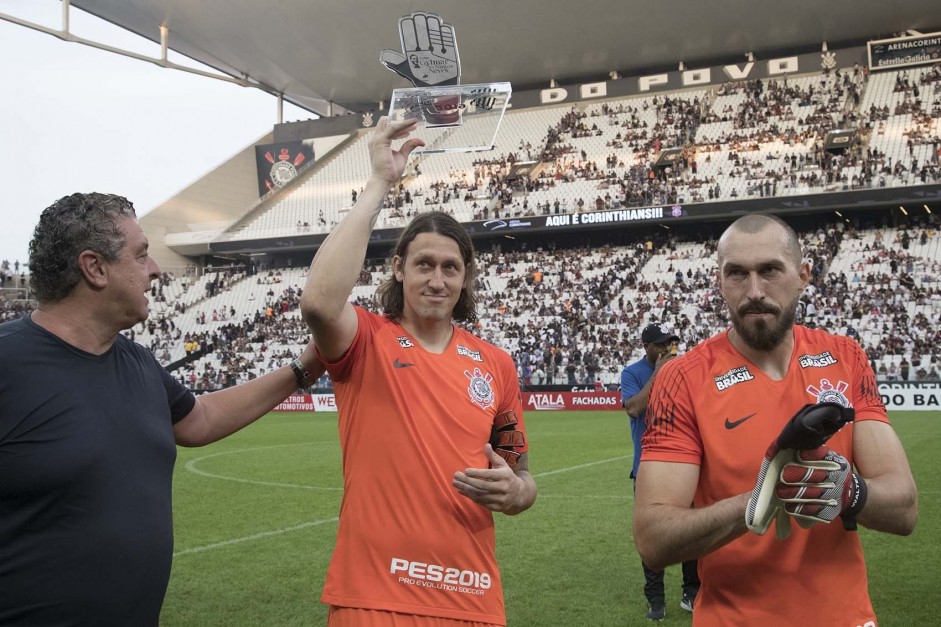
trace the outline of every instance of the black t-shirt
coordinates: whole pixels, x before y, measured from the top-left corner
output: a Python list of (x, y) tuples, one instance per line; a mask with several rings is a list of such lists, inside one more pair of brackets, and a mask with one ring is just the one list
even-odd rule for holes
[(171, 487), (176, 451), (171, 425), (192, 411), (196, 398), (168, 374), (147, 350), (120, 335), (107, 353), (94, 356), (70, 345), (35, 324), (27, 317), (0, 325), (0, 625), (138, 626), (157, 624), (170, 573), (172, 554)]

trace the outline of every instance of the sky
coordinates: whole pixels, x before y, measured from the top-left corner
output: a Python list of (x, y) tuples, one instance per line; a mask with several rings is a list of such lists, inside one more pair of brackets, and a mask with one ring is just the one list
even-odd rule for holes
[[(76, 192), (115, 193), (126, 197), (134, 204), (139, 218), (271, 130), (277, 119), (277, 98), (259, 90), (241, 87), (65, 41), (0, 19), (0, 260), (28, 262), (28, 243), (42, 210), (63, 196)], [(69, 30), (79, 36), (159, 58), (159, 46), (72, 8)], [(0, 0), (0, 12), (61, 30), (61, 3), (56, 0)], [(315, 117), (305, 110), (285, 104), (284, 122)], [(197, 65), (171, 53), (170, 61)]]

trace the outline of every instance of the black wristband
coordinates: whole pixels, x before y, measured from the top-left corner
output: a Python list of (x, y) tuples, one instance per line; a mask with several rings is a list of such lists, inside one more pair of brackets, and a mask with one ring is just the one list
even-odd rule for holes
[(295, 376), (298, 388), (306, 388), (311, 386), (313, 382), (310, 372), (307, 369), (297, 357), (291, 361), (290, 366)]
[(868, 496), (868, 487), (864, 479), (855, 473), (851, 473), (847, 480), (854, 482), (855, 486), (854, 492), (855, 496), (854, 501), (847, 506), (840, 515), (842, 519), (844, 529), (851, 531), (857, 530), (857, 525), (856, 516), (864, 509)]

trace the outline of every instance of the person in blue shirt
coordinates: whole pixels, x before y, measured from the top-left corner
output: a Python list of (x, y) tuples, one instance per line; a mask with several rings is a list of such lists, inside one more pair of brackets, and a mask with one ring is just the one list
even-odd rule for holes
[[(645, 414), (650, 393), (655, 376), (662, 366), (676, 355), (675, 350), (679, 337), (664, 330), (660, 324), (648, 324), (641, 333), (641, 340), (645, 353), (644, 357), (624, 368), (621, 375), (621, 391), (622, 405), (629, 417), (634, 454), (630, 477), (635, 483), (641, 456), (641, 441), (645, 431)], [(647, 620), (663, 621), (665, 616), (664, 570), (650, 570), (642, 561), (645, 578), (644, 592), (649, 605)], [(693, 603), (700, 586), (697, 570), (697, 560), (683, 562), (683, 594), (680, 607), (692, 612)]]

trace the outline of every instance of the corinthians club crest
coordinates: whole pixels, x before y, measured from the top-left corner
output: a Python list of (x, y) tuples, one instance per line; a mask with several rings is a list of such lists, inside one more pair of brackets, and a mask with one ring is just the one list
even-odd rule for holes
[(282, 188), (296, 178), (302, 166), (306, 165), (314, 160), (314, 153), (312, 143), (308, 140), (303, 140), (256, 146), (256, 162), (259, 181), (259, 195), (262, 196), (272, 191)]
[(297, 167), (307, 159), (302, 153), (298, 153), (293, 159), (288, 148), (282, 148), (276, 162), (269, 151), (265, 154), (266, 158), (272, 165), (269, 175), (271, 182), (278, 188), (282, 187), (297, 176)]
[(492, 388), (490, 384), (493, 379), (492, 375), (488, 373), (484, 373), (478, 368), (474, 368), (473, 371), (465, 370), (464, 373), (470, 381), (468, 391), (471, 401), (485, 410), (494, 405), (495, 396)]
[(812, 384), (807, 386), (806, 391), (816, 398), (816, 402), (831, 402), (836, 403), (844, 407), (851, 407), (851, 404), (844, 392), (849, 388), (849, 384), (843, 381), (838, 381), (835, 386), (826, 378), (820, 380), (819, 388)]

